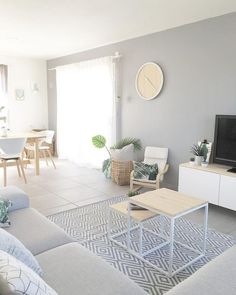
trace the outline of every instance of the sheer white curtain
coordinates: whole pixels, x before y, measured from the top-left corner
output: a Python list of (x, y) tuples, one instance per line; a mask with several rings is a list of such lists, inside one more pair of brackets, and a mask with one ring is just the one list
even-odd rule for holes
[(115, 74), (112, 57), (105, 57), (98, 59), (92, 60), (70, 65), (59, 67), (57, 69), (57, 141), (59, 158), (68, 159), (77, 163), (82, 166), (91, 167), (101, 167), (102, 161), (109, 157), (105, 150), (96, 149), (92, 144), (91, 138), (95, 135), (100, 134), (106, 137), (108, 147), (115, 137), (116, 128), (115, 123), (116, 119), (115, 112), (114, 89)]

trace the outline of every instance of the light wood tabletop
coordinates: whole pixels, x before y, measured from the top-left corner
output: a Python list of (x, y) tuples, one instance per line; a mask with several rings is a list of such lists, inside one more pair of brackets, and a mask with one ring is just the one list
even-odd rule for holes
[(30, 139), (33, 138), (31, 139), (38, 138), (44, 138), (45, 136), (45, 135), (35, 132), (9, 132), (8, 131), (7, 136), (0, 136), (0, 139), (15, 138), (26, 138)]
[(161, 214), (172, 217), (176, 217), (178, 215), (193, 209), (209, 203), (205, 200), (199, 199), (186, 195), (182, 193), (171, 190), (164, 188), (156, 190), (147, 192), (130, 198), (130, 202), (145, 208), (157, 214)]
[[(145, 210), (131, 210), (131, 217), (135, 220), (139, 222), (141, 222), (157, 215), (156, 213), (143, 209)], [(117, 203), (110, 206), (113, 210), (117, 211), (123, 215), (126, 216), (128, 216), (128, 201), (124, 201), (124, 202)]]

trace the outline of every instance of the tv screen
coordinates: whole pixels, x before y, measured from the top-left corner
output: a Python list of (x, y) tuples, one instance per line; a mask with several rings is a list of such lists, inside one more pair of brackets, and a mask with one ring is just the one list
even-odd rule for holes
[(213, 161), (216, 163), (228, 165), (232, 166), (236, 166), (236, 114), (235, 116), (227, 115), (217, 115), (216, 118), (215, 128), (214, 151)]

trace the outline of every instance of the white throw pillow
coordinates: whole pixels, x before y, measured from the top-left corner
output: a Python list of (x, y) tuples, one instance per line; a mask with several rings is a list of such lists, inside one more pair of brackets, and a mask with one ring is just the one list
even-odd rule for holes
[(124, 161), (132, 161), (134, 156), (134, 148), (133, 144), (129, 144), (121, 149), (112, 149), (110, 150), (111, 154), (111, 158), (115, 160)]
[(4, 251), (18, 259), (29, 267), (40, 275), (42, 275), (42, 270), (39, 264), (36, 259), (28, 249), (15, 237), (9, 233), (5, 230), (0, 228), (0, 250)]
[(0, 295), (13, 295), (17, 294), (32, 295), (57, 295), (57, 293), (49, 286), (33, 271), (23, 263), (12, 256), (5, 252), (0, 250)]

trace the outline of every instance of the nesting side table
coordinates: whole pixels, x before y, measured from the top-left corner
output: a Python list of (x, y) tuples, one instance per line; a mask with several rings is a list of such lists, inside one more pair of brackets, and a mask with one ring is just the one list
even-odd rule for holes
[[(110, 212), (113, 210), (127, 218), (127, 228), (121, 232), (117, 233), (114, 235), (111, 234), (111, 221), (110, 219), (111, 215), (109, 212), (108, 229), (108, 235), (110, 240), (121, 246), (126, 248), (129, 252), (161, 272), (170, 277), (171, 277), (203, 257), (204, 257), (206, 249), (208, 212), (208, 202), (204, 200), (191, 197), (178, 192), (163, 188), (156, 190), (147, 192), (130, 198), (129, 201), (116, 204), (110, 206)], [(177, 219), (204, 207), (203, 237), (202, 238), (202, 247), (201, 251), (175, 240), (175, 224)], [(173, 270), (174, 242), (198, 254), (197, 256), (182, 266), (177, 269)], [(167, 237), (157, 233), (149, 229), (143, 227), (143, 223), (150, 219), (155, 218), (160, 215), (164, 216), (170, 220), (170, 229)], [(145, 259), (145, 256), (169, 244), (169, 256), (168, 271), (164, 270)], [(142, 251), (143, 234), (143, 230), (148, 231), (156, 235), (165, 240), (165, 241), (145, 252)], [(139, 232), (139, 251), (134, 251), (131, 247), (131, 231), (138, 228)], [(123, 244), (116, 240), (116, 238), (125, 233), (127, 237), (126, 245)], [(137, 205), (147, 210), (131, 210), (131, 204)], [(137, 225), (132, 228), (132, 221), (134, 221)]]

